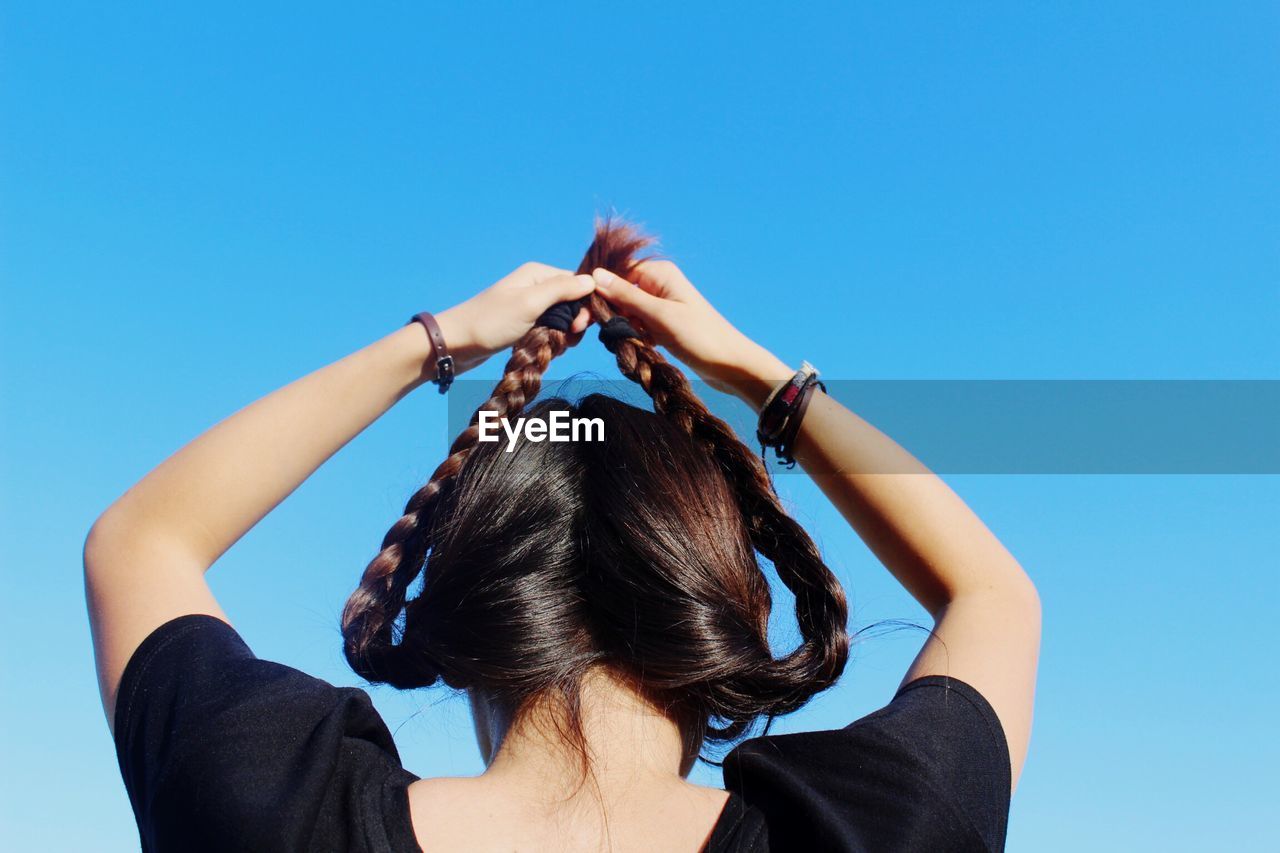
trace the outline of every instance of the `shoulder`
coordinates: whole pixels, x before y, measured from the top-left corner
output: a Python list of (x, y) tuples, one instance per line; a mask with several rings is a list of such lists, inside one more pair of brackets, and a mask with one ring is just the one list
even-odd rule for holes
[(398, 759), (395, 743), (364, 689), (337, 686), (282, 663), (258, 658), (233, 626), (214, 616), (191, 614), (168, 621), (151, 633), (139, 646), (124, 670), (116, 713), (116, 741), (118, 751), (139, 738), (153, 738), (163, 731), (171, 748), (187, 742), (198, 746), (199, 737), (235, 733), (262, 746), (282, 751), (297, 742), (299, 732), (306, 730), (313, 743), (326, 737), (350, 736), (367, 740)]
[(1002, 850), (1006, 830), (1010, 792), (1008, 748), (998, 720), (989, 703), (972, 686), (953, 678), (930, 676), (906, 683), (886, 706), (840, 729), (753, 738), (736, 747), (724, 760), (725, 785), (767, 814), (771, 837), (804, 838), (829, 849), (885, 849), (908, 833), (917, 839), (933, 837), (943, 850)]
[(221, 839), (257, 849), (308, 846), (311, 837), (334, 839), (335, 848), (361, 849), (354, 839), (387, 822), (393, 834), (407, 826), (408, 805), (404, 790), (415, 777), (403, 769), (390, 733), (364, 689), (336, 686), (283, 664), (257, 658), (237, 632), (225, 622), (212, 616), (188, 615), (164, 623), (141, 643), (124, 670), (116, 713), (116, 746), (122, 774), (143, 839), (160, 848), (200, 849)]

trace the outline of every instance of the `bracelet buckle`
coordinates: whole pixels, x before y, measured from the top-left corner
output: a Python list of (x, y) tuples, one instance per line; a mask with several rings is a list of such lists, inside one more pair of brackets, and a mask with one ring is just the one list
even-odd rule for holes
[(447, 355), (438, 359), (436, 363), (437, 373), (437, 377), (431, 381), (438, 386), (439, 393), (443, 394), (448, 391), (455, 378), (455, 367), (452, 355)]

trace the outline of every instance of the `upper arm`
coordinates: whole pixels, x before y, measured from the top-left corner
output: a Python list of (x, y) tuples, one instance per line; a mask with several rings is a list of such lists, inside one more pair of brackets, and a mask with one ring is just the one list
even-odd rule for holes
[(986, 698), (999, 718), (1009, 746), (1012, 782), (1015, 788), (1026, 757), (1031, 731), (1040, 637), (1041, 617), (1039, 600), (1033, 585), (1028, 581), (1011, 589), (961, 595), (938, 611), (933, 632), (907, 672), (902, 684), (927, 675), (944, 675), (967, 682)]
[(86, 539), (83, 553), (86, 594), (99, 686), (108, 724), (114, 733), (116, 697), (124, 670), (135, 650), (152, 631), (171, 619), (188, 614), (207, 614), (229, 622), (205, 580), (206, 566), (188, 548), (161, 535), (149, 535), (115, 522), (109, 513), (97, 519)]

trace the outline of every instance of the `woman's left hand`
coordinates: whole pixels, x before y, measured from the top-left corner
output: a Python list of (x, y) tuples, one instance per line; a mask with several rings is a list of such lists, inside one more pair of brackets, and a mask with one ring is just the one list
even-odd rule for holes
[[(596, 288), (591, 275), (575, 275), (570, 271), (529, 261), (480, 293), (436, 316), (447, 347), (454, 359), (456, 372), (461, 373), (478, 365), (495, 353), (510, 347), (532, 328), (539, 316), (551, 305), (584, 297)], [(590, 323), (589, 312), (581, 307), (570, 328), (570, 334), (580, 334)]]

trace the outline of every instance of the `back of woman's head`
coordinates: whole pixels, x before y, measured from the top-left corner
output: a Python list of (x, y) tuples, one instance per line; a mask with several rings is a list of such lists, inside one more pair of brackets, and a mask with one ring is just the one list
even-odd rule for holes
[[(689, 742), (731, 740), (743, 734), (755, 720), (791, 712), (838, 679), (847, 659), (846, 606), (841, 588), (803, 529), (782, 510), (761, 460), (697, 399), (684, 376), (641, 337), (614, 338), (609, 344), (624, 375), (641, 385), (655, 403), (653, 413), (597, 393), (575, 403), (557, 398), (534, 403), (547, 364), (571, 342), (567, 333), (537, 325), (514, 348), (503, 377), (427, 484), (413, 496), (343, 611), (345, 653), (354, 670), (368, 680), (410, 689), (442, 679), (455, 688), (479, 690), (514, 713), (543, 698), (562, 699), (576, 726), (579, 688), (590, 670), (605, 666), (679, 721)], [(479, 412), (546, 420), (554, 411), (603, 424), (598, 440), (505, 443), (479, 441)], [(648, 241), (630, 227), (603, 222), (578, 271), (603, 267), (627, 278)], [(770, 591), (759, 561), (763, 556), (794, 595), (802, 642), (791, 652), (775, 658), (769, 643)], [(586, 302), (594, 320), (606, 324), (615, 313), (594, 293)], [(409, 586), (422, 574), (420, 592), (410, 598)]]

